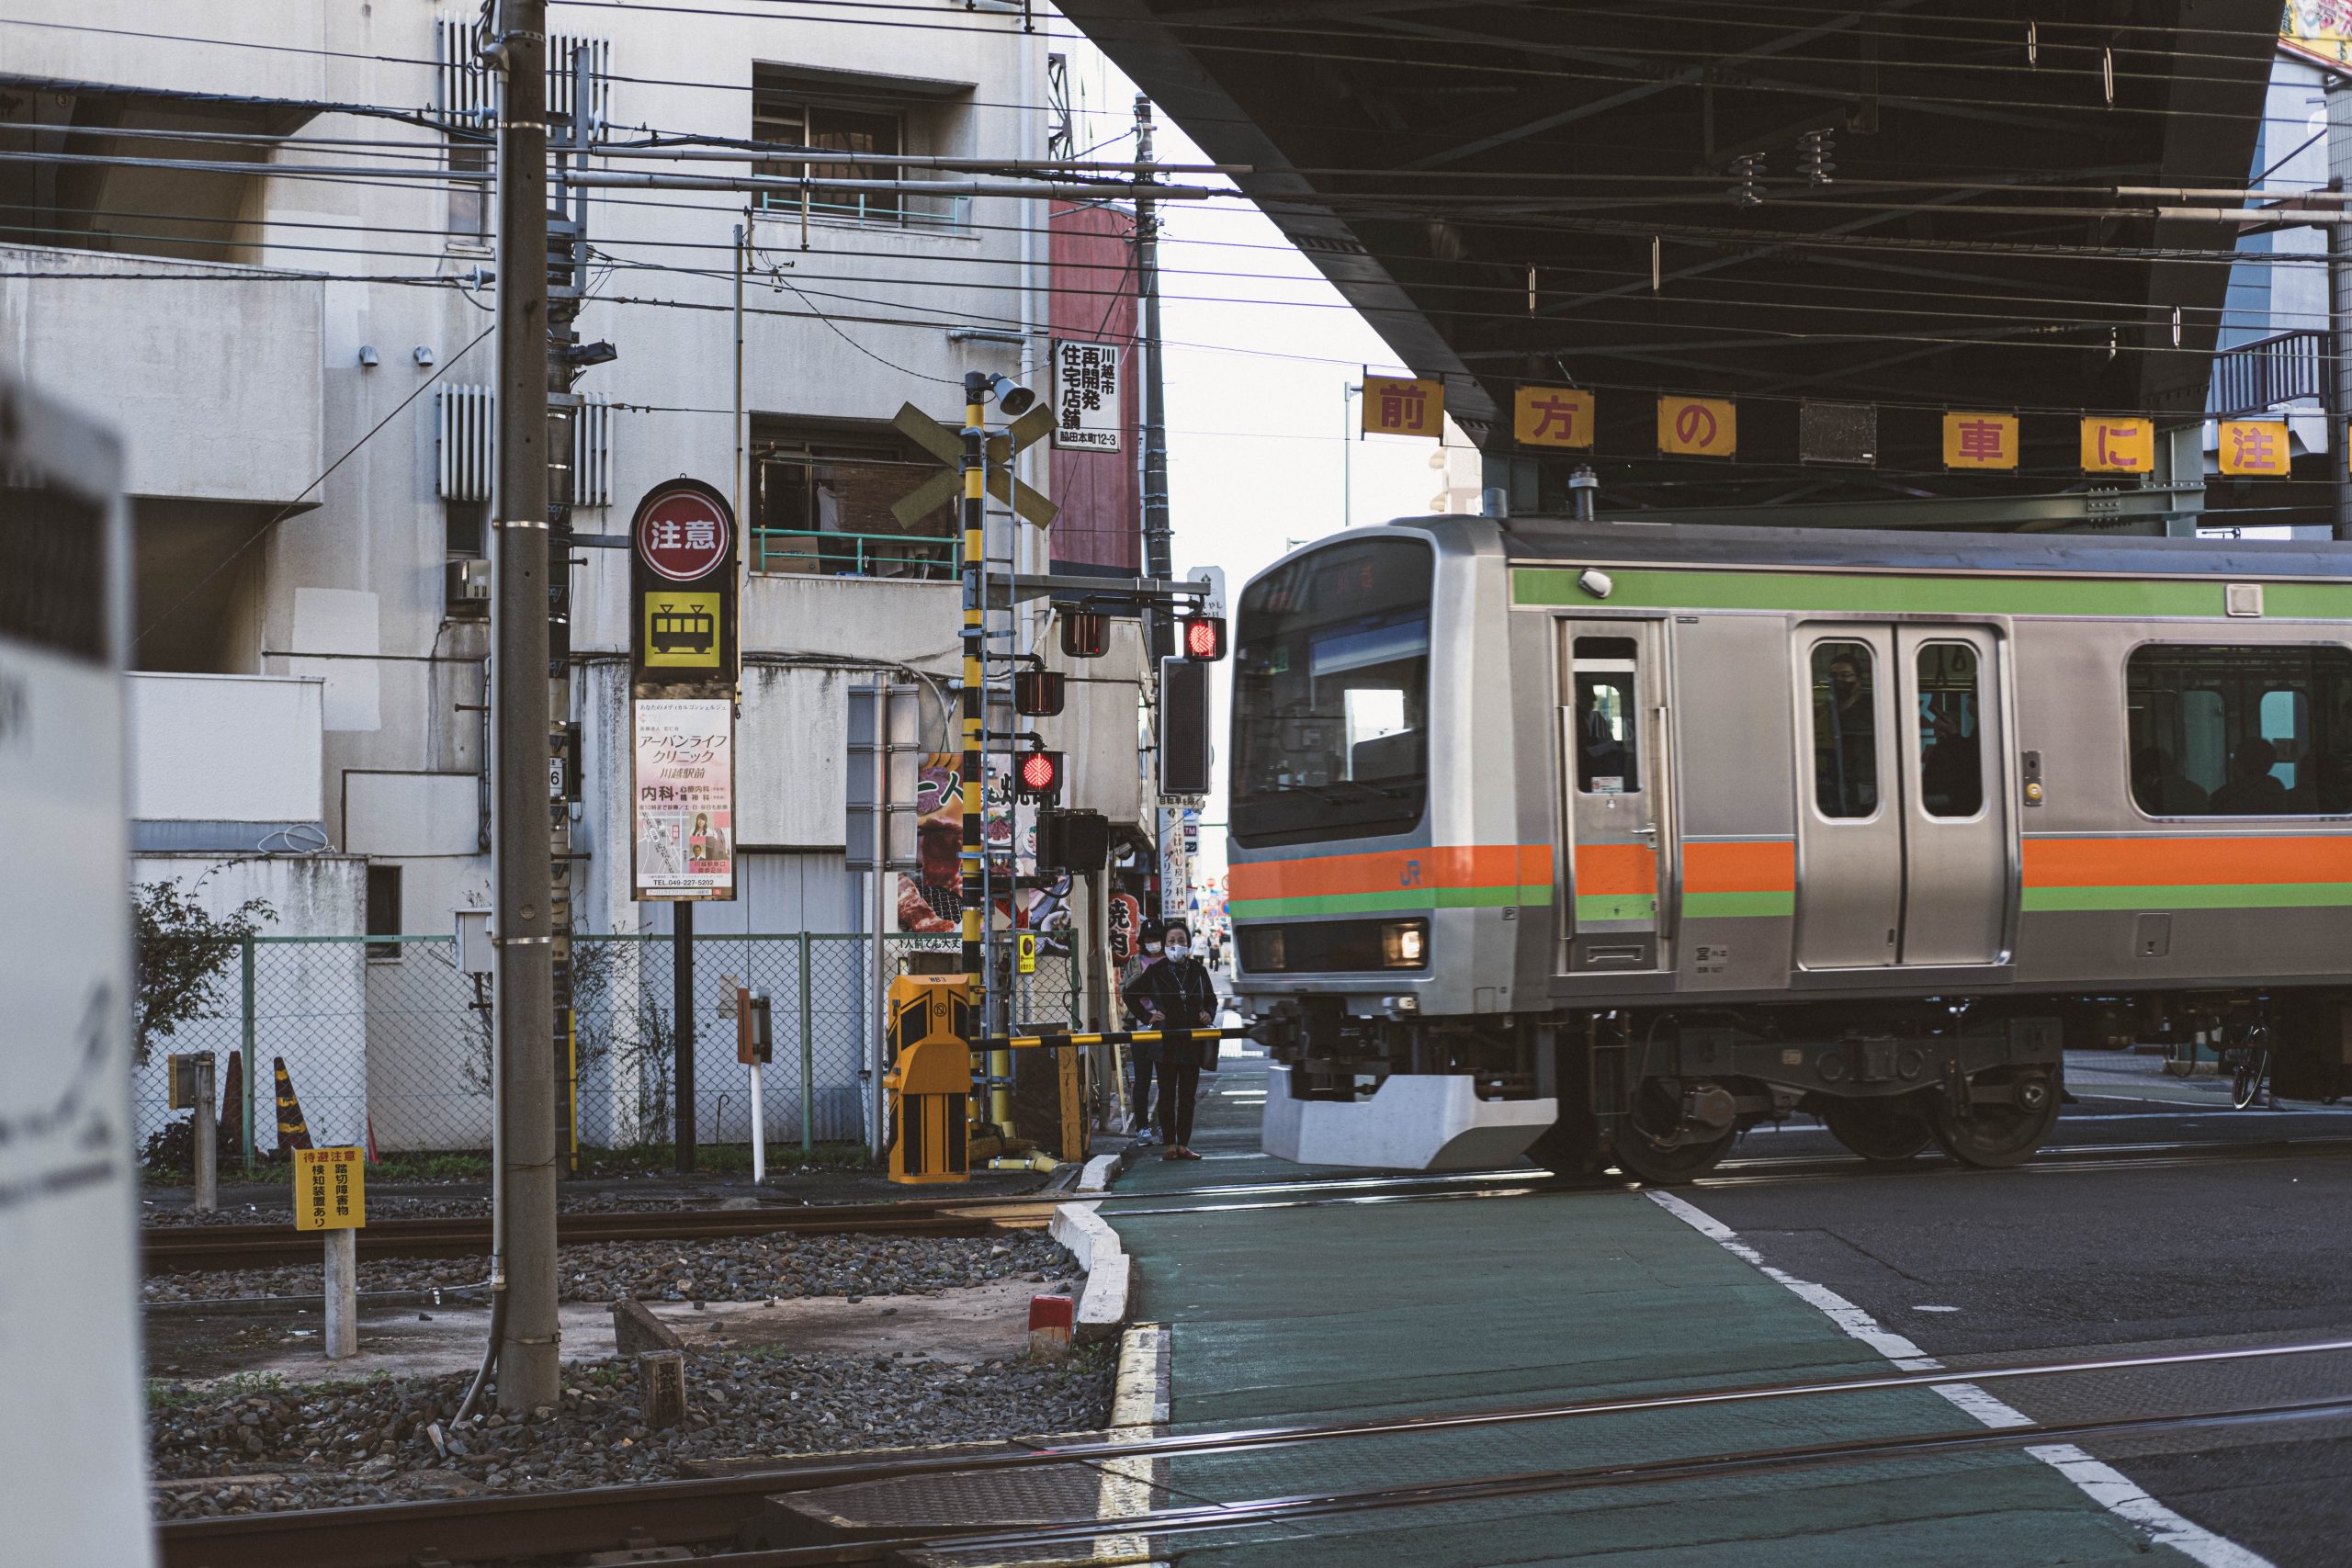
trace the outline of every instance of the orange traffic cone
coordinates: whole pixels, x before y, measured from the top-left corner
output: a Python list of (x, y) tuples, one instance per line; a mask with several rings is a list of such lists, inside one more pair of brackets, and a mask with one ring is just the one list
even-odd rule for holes
[(291, 1083), (288, 1069), (282, 1057), (273, 1057), (277, 1109), (278, 1147), (281, 1151), (311, 1149), (314, 1146), (307, 1125), (307, 1122)]

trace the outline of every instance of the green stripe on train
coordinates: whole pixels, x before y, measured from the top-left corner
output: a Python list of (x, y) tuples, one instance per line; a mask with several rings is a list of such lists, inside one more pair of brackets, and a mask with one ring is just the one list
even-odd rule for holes
[(1656, 900), (1652, 895), (1579, 895), (1575, 900), (1575, 914), (1578, 922), (1605, 921), (1649, 921), (1656, 915)]
[(1548, 886), (1451, 888), (1415, 887), (1372, 893), (1231, 900), (1227, 910), (1234, 919), (1250, 919), (1409, 911), (1465, 908), (1497, 908), (1545, 905), (1552, 901), (1552, 890)]
[[(2224, 617), (2224, 582), (2161, 579), (2038, 578), (1634, 569), (1611, 570), (1611, 607), (2057, 615)], [(2266, 584), (2266, 610), (2269, 618), (2352, 618), (2352, 585), (2304, 582)], [(1597, 602), (1577, 586), (1578, 570), (1521, 567), (1512, 572), (1512, 603), (1531, 606), (1582, 606)]]
[(2030, 887), (2022, 891), (2021, 908), (2026, 912), (2069, 911), (2159, 911), (2167, 909), (2294, 908), (2352, 906), (2352, 883)]
[(1766, 891), (1758, 892), (1713, 892), (1684, 893), (1681, 913), (1690, 919), (1789, 917), (1794, 914), (1795, 894), (1789, 891)]

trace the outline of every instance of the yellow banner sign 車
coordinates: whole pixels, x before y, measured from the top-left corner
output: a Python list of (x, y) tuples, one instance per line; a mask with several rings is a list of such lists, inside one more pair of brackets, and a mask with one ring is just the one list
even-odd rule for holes
[(2081, 420), (2080, 441), (2080, 466), (2086, 473), (2152, 473), (2154, 457), (2154, 421), (2144, 418), (2118, 418), (2093, 416)]
[(1519, 387), (1514, 397), (1514, 436), (1519, 445), (1587, 450), (1593, 446), (1597, 400), (1593, 392), (1559, 387)]
[(292, 1188), (296, 1229), (305, 1231), (360, 1228), (365, 1224), (364, 1178), (365, 1150), (356, 1146), (296, 1149)]
[(1365, 434), (1395, 434), (1442, 439), (1444, 413), (1444, 387), (1437, 378), (1396, 378), (1366, 375), (1363, 386), (1361, 430)]
[(2288, 424), (2282, 420), (2221, 420), (2217, 428), (2219, 468), (2223, 475), (2251, 477), (2287, 477), (2291, 470)]
[(2018, 467), (2019, 423), (2018, 415), (1984, 412), (1947, 412), (1943, 418), (1943, 457), (1947, 468), (1973, 469), (2015, 469)]
[(1732, 457), (1736, 452), (1736, 409), (1732, 400), (1661, 395), (1657, 406), (1657, 444), (1660, 454)]

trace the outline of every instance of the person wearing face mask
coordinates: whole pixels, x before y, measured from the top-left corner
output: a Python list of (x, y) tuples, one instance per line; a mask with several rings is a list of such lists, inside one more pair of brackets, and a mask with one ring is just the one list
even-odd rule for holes
[(1123, 989), (1123, 998), (1131, 1011), (1144, 1015), (1146, 1027), (1177, 1032), (1159, 1044), (1158, 1072), (1159, 1093), (1157, 1122), (1164, 1150), (1162, 1159), (1193, 1160), (1202, 1157), (1189, 1149), (1195, 1098), (1206, 1052), (1216, 1048), (1215, 1041), (1197, 1041), (1181, 1032), (1213, 1026), (1217, 1007), (1214, 986), (1206, 967), (1191, 954), (1190, 930), (1179, 921), (1166, 927), (1162, 957)]
[[(1149, 1142), (1152, 1134), (1151, 1098), (1155, 1071), (1159, 1059), (1159, 1046), (1155, 1043), (1132, 1043), (1127, 1048), (1132, 1084), (1130, 1133), (1141, 1142)], [(1160, 961), (1163, 951), (1163, 931), (1156, 921), (1144, 926), (1139, 942), (1124, 966), (1119, 980), (1119, 991), (1127, 1011), (1127, 1025), (1130, 1030), (1147, 1028), (1147, 1015), (1125, 1000), (1129, 990), (1146, 972)]]

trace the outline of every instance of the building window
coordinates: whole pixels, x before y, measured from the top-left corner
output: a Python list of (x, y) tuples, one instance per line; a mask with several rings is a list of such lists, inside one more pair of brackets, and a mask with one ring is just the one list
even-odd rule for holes
[(754, 440), (752, 570), (758, 572), (945, 580), (957, 572), (957, 546), (952, 502), (942, 502), (905, 526), (896, 514), (895, 505), (944, 470), (892, 439), (829, 434), (785, 435)]
[[(769, 159), (753, 165), (759, 175), (793, 179), (897, 180), (905, 175), (899, 164), (859, 161), (864, 157), (895, 157), (907, 152), (906, 116), (901, 110), (879, 104), (819, 96), (767, 68), (755, 68), (752, 136), (760, 141), (823, 150), (842, 155), (836, 160)], [(837, 220), (897, 224), (904, 221), (906, 203), (899, 193), (819, 185), (809, 191), (810, 214)], [(769, 209), (797, 211), (801, 204), (797, 195), (763, 191), (754, 198)]]
[(446, 554), (449, 559), (477, 559), (485, 557), (488, 502), (476, 500), (446, 500), (444, 505)]
[[(367, 869), (367, 935), (371, 938), (401, 936), (401, 868), (396, 865), (370, 864)], [(398, 942), (368, 942), (366, 953), (369, 960), (387, 961), (400, 959), (401, 947)]]
[(2150, 645), (2132, 651), (2126, 669), (2131, 790), (2138, 808), (2153, 817), (2262, 817), (2352, 814), (2352, 651), (2337, 647)]
[[(448, 227), (451, 244), (469, 246), (488, 245), (492, 233), (492, 186), (487, 180), (450, 181), (448, 195)], [(492, 167), (492, 145), (486, 141), (452, 137), (447, 147), (447, 168), (454, 173), (488, 174)]]

